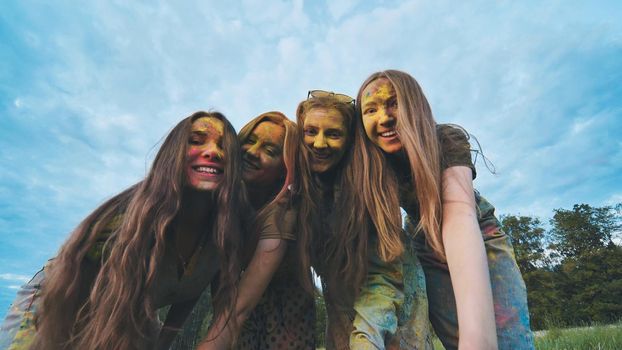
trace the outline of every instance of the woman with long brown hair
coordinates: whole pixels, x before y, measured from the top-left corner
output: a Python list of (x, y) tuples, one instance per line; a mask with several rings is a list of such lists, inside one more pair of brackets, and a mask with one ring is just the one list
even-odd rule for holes
[[(375, 207), (403, 208), (407, 214), (407, 243), (414, 246), (425, 272), (430, 320), (434, 329), (446, 348), (501, 349), (533, 349), (533, 337), (530, 331), (525, 286), (515, 261), (510, 240), (501, 229), (493, 208), (472, 186), (476, 173), (471, 158), (468, 134), (460, 127), (436, 123), (426, 98), (414, 78), (402, 71), (388, 70), (372, 74), (362, 85), (357, 95), (358, 133), (365, 135), (365, 142), (355, 150), (356, 163), (361, 165), (367, 175), (358, 180), (378, 196), (366, 199), (366, 205), (373, 212)], [(385, 215), (385, 220), (400, 221), (396, 213)], [(410, 339), (402, 339), (402, 344), (408, 344)]]
[[(247, 245), (255, 250), (242, 276), (236, 303), (236, 317), (238, 324), (243, 325), (236, 345), (236, 349), (315, 349), (314, 320), (314, 299), (301, 288), (298, 276), (298, 261), (294, 244), (296, 219), (289, 205), (291, 197), (290, 186), (292, 182), (294, 157), (297, 151), (297, 132), (295, 124), (280, 112), (267, 112), (253, 119), (240, 130), (239, 139), (242, 146), (243, 176), (249, 200), (256, 212), (251, 230), (254, 234)], [(223, 315), (212, 326), (199, 349), (229, 349), (233, 342), (234, 332), (226, 327), (227, 315)]]
[[(239, 274), (240, 212), (241, 199), (240, 148), (234, 129), (224, 116), (217, 112), (196, 112), (175, 126), (164, 141), (146, 178), (107, 201), (88, 216), (76, 229), (47, 269), (36, 311), (36, 332), (32, 349), (167, 349), (203, 290), (212, 282), (219, 270), (219, 287), (215, 295), (216, 315), (232, 308)], [(158, 322), (157, 309), (171, 305), (163, 325)]]
[[(307, 100), (300, 103), (297, 110), (298, 127), (302, 135), (302, 146), (297, 158), (296, 168), (297, 174), (294, 189), (297, 196), (298, 219), (301, 224), (298, 228), (298, 242), (302, 268), (301, 275), (307, 273), (312, 266), (321, 279), (328, 317), (326, 340), (326, 349), (349, 349), (349, 337), (354, 313), (353, 306), (361, 289), (368, 282), (368, 274), (374, 266), (367, 264), (369, 260), (382, 264), (393, 261), (402, 254), (399, 238), (401, 231), (399, 224), (383, 220), (381, 216), (368, 211), (362, 198), (364, 190), (356, 180), (363, 175), (356, 176), (353, 155), (354, 146), (362, 141), (355, 131), (354, 99), (344, 95), (321, 91), (311, 91)], [(401, 270), (398, 264), (387, 264), (387, 269), (394, 272), (393, 278), (384, 279), (386, 283), (401, 283)], [(401, 302), (401, 296), (397, 293), (385, 297), (398, 306)], [(310, 293), (313, 289), (309, 278), (305, 278), (303, 284)], [(373, 208), (381, 212), (390, 208)]]

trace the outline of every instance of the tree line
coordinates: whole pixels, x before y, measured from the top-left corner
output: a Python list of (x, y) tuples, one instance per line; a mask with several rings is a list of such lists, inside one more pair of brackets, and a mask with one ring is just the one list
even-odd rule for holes
[(502, 216), (501, 220), (503, 228), (512, 238), (517, 262), (521, 271), (527, 287), (531, 323), (533, 330), (546, 329), (552, 324), (558, 326), (572, 326), (596, 323), (610, 323), (622, 320), (622, 247), (619, 242), (622, 237), (622, 203), (613, 206), (593, 207), (586, 204), (575, 204), (572, 209), (555, 209), (548, 229), (538, 217), (511, 215)]

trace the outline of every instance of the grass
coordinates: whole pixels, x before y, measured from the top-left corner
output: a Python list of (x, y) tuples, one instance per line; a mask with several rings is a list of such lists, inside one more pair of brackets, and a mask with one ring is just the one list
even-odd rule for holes
[(581, 350), (585, 349), (612, 350), (622, 349), (622, 323), (612, 325), (565, 329), (553, 328), (548, 331), (544, 335), (536, 337), (536, 349), (547, 350)]
[[(622, 349), (622, 322), (616, 323), (618, 324), (564, 329), (557, 327), (553, 327), (544, 332), (538, 332), (535, 338), (535, 346), (537, 350), (618, 350)], [(435, 350), (443, 350), (444, 348), (438, 338), (434, 337), (433, 345)]]

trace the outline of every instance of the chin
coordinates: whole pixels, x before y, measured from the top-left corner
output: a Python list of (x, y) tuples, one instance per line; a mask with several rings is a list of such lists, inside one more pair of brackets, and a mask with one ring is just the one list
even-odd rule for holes
[(208, 182), (206, 183), (201, 183), (194, 185), (191, 186), (192, 189), (199, 192), (211, 192), (217, 190), (219, 186), (219, 183), (213, 182)]
[(313, 166), (311, 169), (313, 173), (321, 174), (322, 173), (326, 172), (328, 169), (328, 167), (324, 166)]
[(395, 144), (385, 145), (380, 146), (380, 147), (384, 153), (390, 154), (394, 154), (399, 152), (402, 150), (402, 146), (400, 142), (399, 144)]

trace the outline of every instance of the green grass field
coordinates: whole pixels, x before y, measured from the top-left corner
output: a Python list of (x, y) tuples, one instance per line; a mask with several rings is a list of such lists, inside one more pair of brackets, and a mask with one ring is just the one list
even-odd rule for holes
[[(622, 350), (622, 321), (620, 323), (612, 325), (598, 326), (579, 328), (562, 329), (558, 328), (553, 328), (547, 331), (538, 332), (536, 336), (535, 342), (536, 350)], [(434, 339), (434, 350), (443, 350), (444, 348), (438, 339)], [(318, 348), (318, 350), (322, 350), (325, 348)]]
[(536, 337), (536, 348), (544, 350), (560, 350), (564, 349), (571, 350), (595, 349), (604, 350), (617, 350), (622, 349), (622, 322), (614, 325), (588, 327), (582, 328), (563, 329), (555, 328), (551, 329), (541, 336)]
[[(564, 329), (558, 328), (553, 328), (547, 331), (540, 332), (536, 333), (535, 344), (537, 350), (590, 350), (594, 349), (601, 350), (618, 350), (622, 349), (622, 322), (617, 324), (611, 325)], [(444, 348), (438, 339), (435, 339), (434, 344), (435, 350), (443, 350)]]

